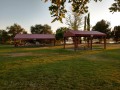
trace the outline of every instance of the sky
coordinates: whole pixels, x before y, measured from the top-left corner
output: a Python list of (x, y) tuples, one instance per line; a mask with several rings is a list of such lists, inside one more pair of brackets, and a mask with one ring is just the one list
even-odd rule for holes
[[(45, 3), (43, 2), (44, 0), (40, 1), (42, 0), (0, 0), (0, 29), (6, 29), (6, 27), (13, 25), (15, 23), (19, 24), (20, 25), (29, 33), (30, 33), (30, 27), (35, 25), (38, 24), (42, 24), (42, 25), (46, 24), (50, 25), (53, 31), (54, 32), (55, 32), (57, 28), (67, 26), (65, 23), (65, 19), (63, 23), (61, 23), (59, 21), (52, 23), (51, 22), (53, 19), (50, 14), (48, 6), (49, 7), (51, 4), (49, 2)], [(110, 13), (108, 8), (110, 7), (114, 0), (104, 0), (101, 2), (95, 3), (95, 2), (91, 0), (90, 4), (88, 4), (89, 8), (90, 16), (90, 20), (91, 26), (93, 26), (99, 21), (103, 19), (110, 22), (112, 27), (119, 25), (120, 25), (120, 12), (114, 13), (115, 14)], [(66, 6), (69, 10), (70, 6), (70, 5), (66, 5)]]

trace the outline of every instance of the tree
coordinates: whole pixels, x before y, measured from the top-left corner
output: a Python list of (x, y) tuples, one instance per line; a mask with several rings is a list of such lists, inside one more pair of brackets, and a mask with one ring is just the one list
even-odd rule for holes
[(87, 30), (90, 31), (90, 13), (88, 13), (87, 22)]
[(61, 27), (57, 29), (56, 32), (56, 40), (63, 40), (64, 34), (64, 32), (68, 30), (69, 29), (65, 27)]
[(46, 33), (51, 34), (52, 34), (51, 26), (50, 26), (46, 24), (45, 23), (43, 33), (46, 34)]
[(112, 12), (118, 12), (116, 11), (120, 12), (120, 0), (114, 0), (114, 2), (109, 9), (111, 13)]
[(112, 32), (112, 37), (116, 42), (120, 41), (120, 26), (115, 26)]
[(110, 28), (110, 23), (104, 20), (102, 20), (96, 23), (96, 24), (92, 29), (93, 31), (97, 31), (107, 34), (107, 38), (110, 38), (111, 29)]
[(43, 29), (43, 27), (40, 23), (39, 26), (37, 23), (35, 26), (31, 26), (31, 33), (34, 34), (40, 34)]
[(85, 15), (84, 20), (84, 31), (86, 31), (87, 27), (86, 25), (87, 17)]
[(88, 15), (84, 17), (84, 31), (87, 31), (85, 30), (90, 31), (90, 13), (88, 13)]
[(0, 43), (4, 43), (8, 40), (9, 36), (8, 37), (8, 32), (4, 30), (0, 30), (0, 40), (1, 42)]
[(74, 12), (73, 11), (71, 15), (70, 13), (66, 19), (66, 23), (69, 27), (70, 29), (77, 30), (81, 27), (82, 23), (82, 15), (78, 15), (78, 14)]
[(36, 24), (35, 26), (31, 26), (31, 33), (34, 34), (51, 34), (52, 32), (51, 27), (48, 25), (47, 24), (43, 25), (39, 24), (40, 25)]
[(0, 30), (0, 43), (2, 43), (2, 31), (4, 30)]
[(13, 39), (14, 38), (16, 34), (27, 34), (27, 33), (24, 28), (23, 28), (19, 25), (15, 23), (14, 25), (7, 27), (8, 33), (8, 34), (10, 37), (10, 39)]

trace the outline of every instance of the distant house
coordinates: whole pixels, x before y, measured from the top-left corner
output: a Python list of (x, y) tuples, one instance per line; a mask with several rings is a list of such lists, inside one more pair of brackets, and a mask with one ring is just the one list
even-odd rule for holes
[[(51, 34), (17, 34), (14, 38), (14, 45), (16, 46), (21, 45), (25, 45), (25, 43), (23, 44), (20, 43), (23, 41), (27, 41), (34, 40), (43, 41), (47, 40), (51, 42), (54, 42), (54, 46), (55, 44), (55, 35)], [(18, 41), (19, 41), (19, 42), (18, 43)]]

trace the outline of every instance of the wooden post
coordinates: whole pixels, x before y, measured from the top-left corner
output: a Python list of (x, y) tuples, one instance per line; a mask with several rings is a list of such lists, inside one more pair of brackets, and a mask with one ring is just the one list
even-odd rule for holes
[(90, 40), (90, 42), (91, 40), (90, 45), (91, 43), (90, 48), (92, 51), (92, 45), (93, 35), (91, 35)]
[(65, 50), (66, 39), (64, 36), (64, 48)]
[(14, 38), (14, 47), (16, 47), (16, 40)]
[(104, 36), (104, 49), (106, 49), (106, 36)]
[(54, 47), (55, 45), (55, 38), (54, 40)]
[(2, 44), (4, 44), (4, 38), (2, 36)]
[(15, 39), (14, 40), (14, 47), (17, 47), (17, 43)]
[(90, 47), (89, 43), (90, 45), (89, 41), (89, 37), (87, 37), (88, 48)]
[(78, 48), (78, 44), (79, 40), (77, 36), (76, 38), (76, 48)]
[(77, 45), (77, 41), (75, 36), (74, 38), (74, 49), (76, 52)]
[(82, 41), (80, 36), (80, 42), (78, 43), (82, 44)]

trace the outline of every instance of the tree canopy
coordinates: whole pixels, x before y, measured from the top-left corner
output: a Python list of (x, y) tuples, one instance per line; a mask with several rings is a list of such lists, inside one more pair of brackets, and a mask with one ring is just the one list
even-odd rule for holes
[(56, 40), (63, 40), (64, 32), (69, 29), (65, 27), (61, 27), (57, 29), (56, 32)]
[(34, 34), (52, 34), (51, 26), (47, 25), (48, 24), (43, 25), (39, 24), (34, 25), (36, 26), (31, 26), (31, 33)]
[(103, 33), (107, 34), (107, 38), (110, 38), (111, 31), (110, 24), (108, 21), (102, 20), (100, 21), (98, 21), (95, 26), (93, 26), (92, 30), (95, 31), (99, 31)]
[(116, 42), (120, 41), (120, 26), (115, 26), (112, 32), (112, 37)]
[(112, 12), (118, 12), (116, 11), (120, 12), (120, 0), (114, 0), (114, 2), (109, 9), (111, 13)]
[[(88, 12), (88, 8), (87, 3), (91, 2), (89, 1), (91, 0), (50, 0), (51, 1), (51, 6), (49, 8), (51, 16), (54, 17), (53, 21), (51, 22), (55, 22), (54, 21), (58, 20), (62, 22), (62, 18), (65, 18), (65, 14), (67, 11), (67, 9), (65, 7), (66, 2), (70, 3), (72, 6), (72, 11), (78, 13), (79, 14), (83, 14), (87, 12)], [(94, 0), (95, 2), (99, 1), (103, 1), (101, 0)], [(44, 0), (45, 2), (50, 1), (48, 0)]]
[(27, 34), (27, 33), (24, 28), (23, 28), (19, 25), (15, 23), (14, 25), (7, 27), (8, 33), (8, 34), (11, 38), (12, 40), (14, 38), (16, 34), (24, 34), (22, 33), (26, 34)]
[(0, 43), (5, 43), (8, 39), (9, 38), (8, 33), (6, 30), (0, 30)]
[[(57, 20), (61, 21), (62, 23), (62, 18), (65, 18), (65, 14), (67, 11), (66, 6), (65, 8), (66, 3), (70, 3), (72, 7), (72, 11), (78, 13), (79, 14), (83, 14), (87, 12), (88, 12), (88, 8), (87, 4), (92, 0), (42, 0), (46, 2), (49, 1), (51, 2), (51, 6), (49, 8), (50, 13), (52, 17), (54, 17), (53, 21), (52, 22), (56, 21)], [(110, 11), (111, 12), (115, 12), (119, 11), (120, 13), (120, 0), (114, 0), (114, 2), (109, 9)], [(103, 1), (101, 0), (94, 0), (92, 1), (98, 2), (99, 1)]]

